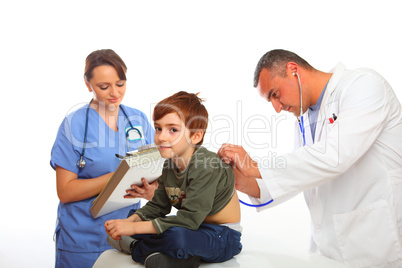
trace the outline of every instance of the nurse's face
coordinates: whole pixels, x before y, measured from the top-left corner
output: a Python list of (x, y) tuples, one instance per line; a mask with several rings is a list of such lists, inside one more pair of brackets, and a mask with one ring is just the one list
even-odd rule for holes
[(117, 71), (112, 66), (102, 65), (104, 66), (99, 66), (93, 69), (92, 73), (93, 75), (90, 81), (85, 81), (88, 88), (90, 92), (93, 92), (94, 97), (94, 103), (103, 107), (113, 108), (119, 106), (125, 94), (126, 88), (126, 80), (121, 80), (118, 75)]
[(293, 113), (296, 117), (300, 115), (300, 92), (297, 78), (288, 73), (286, 77), (282, 77), (278, 75), (273, 75), (272, 71), (266, 69), (262, 69), (257, 87), (260, 95), (269, 102), (271, 102), (274, 108), (277, 113), (281, 112), (282, 110)]

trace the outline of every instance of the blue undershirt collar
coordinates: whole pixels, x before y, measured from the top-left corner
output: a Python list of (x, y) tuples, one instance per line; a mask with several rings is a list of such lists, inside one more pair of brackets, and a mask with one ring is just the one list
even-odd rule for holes
[(308, 112), (310, 127), (311, 132), (313, 141), (314, 142), (317, 120), (323, 97), (325, 93), (328, 83), (327, 83), (321, 93), (319, 98), (316, 103), (308, 108)]

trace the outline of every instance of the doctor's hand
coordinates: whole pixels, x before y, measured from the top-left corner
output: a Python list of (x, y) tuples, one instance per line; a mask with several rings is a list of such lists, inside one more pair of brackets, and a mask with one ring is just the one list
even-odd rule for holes
[(153, 197), (154, 195), (154, 191), (158, 188), (158, 184), (157, 180), (156, 180), (150, 184), (143, 178), (142, 180), (143, 184), (142, 188), (136, 185), (131, 185), (132, 190), (131, 188), (125, 192), (128, 194), (123, 197), (125, 198), (143, 198), (150, 201)]
[(232, 165), (233, 168), (238, 170), (244, 177), (261, 178), (261, 175), (258, 168), (257, 162), (254, 161), (244, 149), (242, 146), (240, 146), (229, 144), (223, 144), (221, 148), (220, 148), (218, 152), (218, 156), (226, 163)]
[(244, 193), (256, 198), (260, 198), (260, 190), (257, 182), (255, 178), (251, 177), (247, 177), (245, 176), (235, 167), (233, 169), (235, 176), (235, 186), (236, 190), (237, 190)]

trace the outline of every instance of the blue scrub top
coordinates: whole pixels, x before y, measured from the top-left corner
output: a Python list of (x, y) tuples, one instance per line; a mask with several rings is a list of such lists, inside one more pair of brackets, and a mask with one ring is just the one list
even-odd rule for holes
[[(114, 154), (126, 155), (127, 149), (127, 140), (125, 130), (131, 126), (120, 108), (118, 118), (118, 133), (109, 128), (101, 116), (92, 108), (85, 105), (76, 111), (69, 114), (63, 121), (58, 131), (57, 137), (52, 149), (50, 164), (55, 169), (56, 165), (68, 170), (77, 174), (79, 179), (94, 178), (115, 171), (121, 161)], [(88, 199), (65, 204), (59, 203), (56, 229), (57, 239), (57, 248), (73, 252), (101, 252), (110, 248), (107, 242), (104, 224), (107, 220), (112, 219), (126, 218), (130, 209), (139, 209), (139, 203), (133, 205), (94, 219), (89, 211), (96, 196)], [(142, 133), (144, 144), (154, 143), (154, 130), (144, 113), (136, 109), (121, 105), (133, 126), (142, 128)], [(86, 163), (85, 168), (78, 168), (76, 164), (80, 157), (82, 150), (84, 138), (86, 115), (87, 109), (89, 109), (88, 120), (87, 140), (84, 158)], [(135, 150), (142, 145), (141, 139), (129, 141), (129, 151)]]

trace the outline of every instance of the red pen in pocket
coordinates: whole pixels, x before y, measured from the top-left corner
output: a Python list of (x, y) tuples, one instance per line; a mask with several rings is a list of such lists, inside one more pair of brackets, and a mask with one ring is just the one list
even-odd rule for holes
[(334, 112), (332, 118), (329, 118), (330, 125), (331, 123), (332, 125), (337, 118), (337, 117)]

